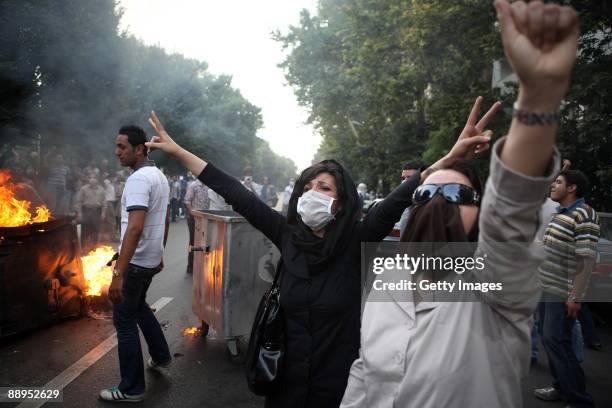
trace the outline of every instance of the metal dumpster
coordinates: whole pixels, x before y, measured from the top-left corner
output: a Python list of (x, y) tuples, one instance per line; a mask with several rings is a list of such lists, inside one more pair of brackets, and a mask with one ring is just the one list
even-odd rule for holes
[(84, 280), (76, 229), (69, 218), (62, 218), (54, 220), (18, 227), (0, 227), (0, 338), (40, 327), (65, 317), (82, 315), (85, 297), (82, 291)]
[(227, 340), (228, 350), (233, 357), (239, 356), (238, 342), (242, 338), (248, 339), (253, 321), (261, 296), (271, 285), (280, 254), (275, 245), (237, 213), (230, 211), (195, 211), (194, 217), (195, 221), (193, 277), (192, 310), (202, 322), (204, 333), (210, 327)]

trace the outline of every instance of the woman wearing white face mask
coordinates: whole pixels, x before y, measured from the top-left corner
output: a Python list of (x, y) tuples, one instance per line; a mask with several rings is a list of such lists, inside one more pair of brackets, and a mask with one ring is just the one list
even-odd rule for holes
[[(158, 133), (147, 146), (153, 149), (157, 148), (176, 157), (205, 184), (219, 194), (254, 226), (267, 236), (279, 249), (282, 255), (283, 278), (279, 290), (285, 326), (286, 347), (284, 372), (279, 385), (266, 399), (266, 407), (339, 407), (346, 386), (351, 364), (358, 357), (359, 343), (361, 292), (360, 253), (361, 242), (379, 242), (390, 232), (404, 210), (411, 202), (412, 194), (420, 182), (421, 174), (417, 172), (411, 179), (403, 183), (361, 221), (361, 211), (355, 185), (347, 171), (335, 160), (325, 160), (304, 170), (295, 184), (289, 203), (286, 217), (268, 207), (238, 181), (177, 145), (166, 132), (152, 111), (150, 122)], [(499, 106), (495, 104), (479, 124), (482, 128), (473, 126), (462, 134), (453, 152), (461, 152), (457, 157), (447, 157), (442, 160), (455, 160), (468, 152), (487, 150), (490, 134), (482, 134), (483, 127)], [(475, 108), (480, 107), (480, 98)]]

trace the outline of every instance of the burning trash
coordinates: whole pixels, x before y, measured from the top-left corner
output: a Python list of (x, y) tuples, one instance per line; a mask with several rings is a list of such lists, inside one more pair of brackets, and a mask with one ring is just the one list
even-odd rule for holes
[(15, 183), (11, 181), (12, 175), (8, 170), (2, 169), (0, 172), (0, 227), (18, 227), (38, 223), (48, 222), (51, 217), (51, 213), (45, 204), (38, 205), (33, 211), (30, 211), (31, 201), (19, 199), (20, 193), (27, 195), (32, 195), (28, 192), (33, 188), (22, 183)]
[(184, 336), (193, 335), (197, 335), (200, 331), (200, 329), (195, 326), (191, 326), (193, 327), (190, 327), (183, 329), (182, 333)]
[(109, 286), (112, 280), (112, 268), (106, 265), (112, 258), (116, 251), (110, 246), (103, 246), (94, 249), (87, 255), (81, 258), (85, 283), (85, 292), (86, 296), (101, 296), (105, 286)]
[(81, 316), (85, 313), (86, 299), (83, 292), (84, 282), (76, 227), (68, 216), (39, 223), (28, 223), (24, 225), (11, 227), (0, 227), (0, 250), (2, 254), (0, 261), (0, 338), (42, 327), (67, 317)]

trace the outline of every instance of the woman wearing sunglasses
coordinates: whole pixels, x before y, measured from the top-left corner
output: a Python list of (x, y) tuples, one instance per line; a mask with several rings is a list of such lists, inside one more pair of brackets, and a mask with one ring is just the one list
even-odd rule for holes
[[(569, 84), (570, 74), (576, 55), (578, 33), (576, 13), (573, 9), (550, 4), (515, 2), (510, 5), (506, 0), (495, 0), (505, 53), (519, 79), (519, 93), (508, 135), (493, 145), (489, 176), (482, 199), (480, 183), (473, 169), (464, 163), (452, 163), (428, 175), (414, 193), (412, 212), (402, 239), (411, 247), (433, 242), (476, 243), (476, 254), (488, 256), (485, 268), (457, 278), (457, 269), (451, 271), (443, 278), (481, 283), (495, 282), (503, 285), (503, 291), (480, 292), (476, 300), (472, 290), (466, 301), (444, 302), (431, 300), (429, 291), (407, 290), (371, 291), (362, 316), (360, 357), (352, 364), (348, 385), (341, 406), (346, 408), (403, 407), (431, 408), (468, 407), (522, 407), (521, 379), (528, 373), (530, 357), (530, 334), (533, 313), (541, 296), (537, 267), (541, 258), (529, 248), (537, 228), (537, 215), (549, 186), (559, 169), (559, 153), (553, 148), (559, 119), (558, 110)], [(414, 282), (420, 278), (396, 266), (382, 275), (384, 280), (398, 276)], [(432, 280), (440, 283), (448, 281), (426, 270)]]
[[(153, 111), (149, 121), (158, 134), (146, 145), (153, 149), (157, 148), (176, 157), (205, 184), (219, 194), (239, 213), (271, 240), (281, 251), (283, 273), (280, 286), (280, 296), (286, 335), (284, 372), (278, 385), (273, 392), (266, 396), (266, 407), (338, 407), (343, 397), (352, 363), (358, 357), (361, 303), (361, 242), (378, 242), (388, 235), (406, 207), (410, 205), (413, 193), (422, 180), (418, 173), (397, 188), (362, 220), (355, 184), (347, 171), (335, 160), (325, 160), (304, 170), (296, 181), (286, 217), (273, 210), (232, 177), (177, 145), (165, 130)], [(496, 102), (477, 124), (476, 120), (483, 100), (480, 96), (474, 104), (468, 123), (451, 152), (435, 164), (442, 167), (488, 149), (491, 132), (482, 130), (501, 105)]]
[[(266, 398), (266, 407), (338, 407), (345, 390), (351, 365), (358, 356), (361, 302), (361, 242), (378, 242), (388, 235), (406, 207), (410, 205), (413, 193), (422, 180), (419, 173), (397, 188), (362, 220), (355, 185), (348, 172), (335, 160), (325, 160), (304, 170), (296, 182), (286, 217), (271, 209), (232, 177), (177, 145), (163, 127), (152, 111), (150, 122), (158, 134), (146, 145), (153, 149), (157, 148), (176, 157), (205, 184), (220, 195), (279, 248), (282, 256), (280, 294), (286, 335), (284, 371), (280, 383)], [(461, 159), (488, 149), (491, 131), (484, 132), (487, 123), (501, 105), (496, 102), (477, 124), (476, 122), (482, 101), (479, 97), (473, 107), (468, 123), (449, 155), (437, 162), (436, 166), (445, 167)]]

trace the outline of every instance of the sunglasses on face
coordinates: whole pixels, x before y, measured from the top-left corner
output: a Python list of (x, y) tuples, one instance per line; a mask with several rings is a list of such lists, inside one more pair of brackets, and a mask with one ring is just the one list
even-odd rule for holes
[(436, 194), (441, 193), (444, 198), (449, 202), (459, 204), (478, 204), (480, 200), (480, 195), (472, 188), (466, 185), (455, 183), (448, 183), (444, 184), (425, 184), (420, 186), (414, 191), (413, 198), (413, 204), (421, 204), (426, 202), (433, 198)]

